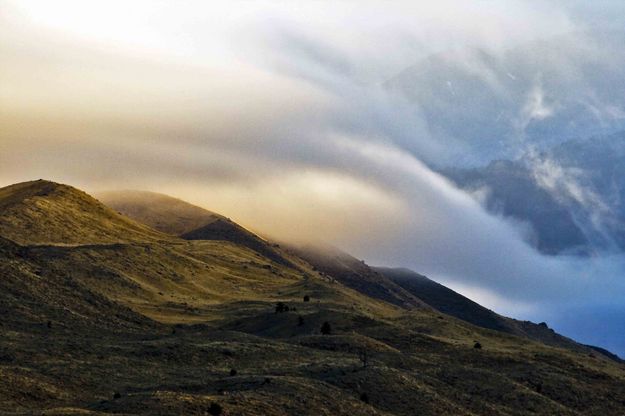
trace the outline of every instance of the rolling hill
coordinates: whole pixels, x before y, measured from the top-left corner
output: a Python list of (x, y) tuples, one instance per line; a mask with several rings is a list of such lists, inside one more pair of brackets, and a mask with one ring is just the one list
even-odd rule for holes
[(153, 192), (130, 190), (123, 191), (112, 191), (96, 193), (95, 197), (111, 208), (126, 216), (164, 233), (175, 235), (180, 235), (189, 232), (213, 222), (225, 218), (219, 215), (176, 198)]
[(29, 244), (54, 244), (65, 245), (99, 243), (113, 243), (135, 241), (155, 241), (168, 238), (167, 236), (117, 213), (86, 194), (69, 186), (41, 180), (13, 185), (0, 189), (0, 235), (18, 243)]
[(482, 328), (424, 305), (420, 299), (375, 270), (356, 284), (361, 272), (372, 270), (349, 255), (335, 255), (324, 272), (291, 250), (272, 247), (293, 265), (279, 263), (244, 245), (224, 240), (187, 240), (153, 230), (107, 208), (83, 192), (65, 185), (36, 181), (0, 189), (0, 312), (0, 412), (12, 414), (237, 415), (591, 415), (622, 414), (625, 409), (625, 367), (596, 352), (580, 351), (547, 345), (529, 338)]
[(294, 265), (274, 247), (262, 238), (223, 216), (172, 197), (156, 193), (140, 191), (112, 191), (99, 194), (99, 198), (109, 206), (130, 218), (166, 233), (178, 236), (187, 240), (207, 240), (228, 241), (238, 245), (244, 246), (274, 261), (287, 266)]

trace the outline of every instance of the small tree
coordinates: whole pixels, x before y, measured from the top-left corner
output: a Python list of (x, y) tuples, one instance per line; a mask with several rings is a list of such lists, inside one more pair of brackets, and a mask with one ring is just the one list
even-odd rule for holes
[(278, 302), (276, 305), (275, 310), (276, 313), (282, 313), (288, 311), (288, 307), (282, 302)]
[(363, 368), (367, 368), (368, 364), (368, 358), (369, 358), (367, 349), (366, 348), (362, 348), (359, 352), (359, 359), (362, 363), (363, 364)]
[(368, 404), (369, 403), (369, 399), (367, 393), (362, 393), (360, 396), (360, 400), (363, 401), (363, 402)]
[(218, 416), (222, 414), (222, 407), (217, 403), (211, 403), (211, 404), (208, 410), (209, 414), (213, 416)]
[(230, 376), (236, 376), (237, 374), (237, 370), (233, 368), (233, 369), (230, 370)]
[(332, 334), (331, 333), (332, 331), (330, 323), (327, 321), (325, 321), (322, 325), (320, 330), (321, 334), (326, 335)]
[(310, 301), (310, 297), (309, 295), (305, 295), (303, 298), (304, 303), (305, 302), (309, 302)]
[(474, 345), (474, 348), (477, 349), (482, 349), (482, 347), (481, 343), (480, 343), (476, 341)]

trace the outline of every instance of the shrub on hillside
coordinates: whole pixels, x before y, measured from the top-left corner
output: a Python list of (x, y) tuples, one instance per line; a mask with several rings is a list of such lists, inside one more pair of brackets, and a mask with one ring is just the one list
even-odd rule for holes
[(329, 322), (325, 321), (322, 325), (320, 330), (322, 335), (327, 335), (331, 334), (332, 331), (331, 326)]
[(208, 410), (209, 414), (213, 416), (218, 416), (222, 414), (222, 407), (217, 403), (211, 403), (211, 404)]
[(282, 302), (278, 302), (276, 305), (275, 310), (276, 313), (280, 313), (287, 312), (289, 311), (289, 307)]

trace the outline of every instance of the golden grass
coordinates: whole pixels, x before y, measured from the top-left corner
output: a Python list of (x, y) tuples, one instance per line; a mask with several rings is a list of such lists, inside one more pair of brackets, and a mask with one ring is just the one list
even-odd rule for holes
[[(25, 244), (21, 247), (0, 239), (0, 311), (5, 312), (0, 328), (0, 412), (97, 415), (206, 414), (213, 403), (219, 403), (226, 415), (597, 415), (625, 415), (625, 367), (597, 354), (592, 356), (477, 327), (429, 309), (406, 310), (345, 287), (293, 255), (279, 250), (294, 266), (278, 264), (245, 247), (222, 241), (185, 241), (150, 230), (116, 214), (70, 187), (34, 184), (0, 189), (0, 206), (3, 210), (0, 236)], [(331, 323), (332, 335), (319, 334), (323, 322)], [(277, 301), (289, 305), (289, 312), (275, 313)], [(359, 353), (368, 353), (368, 366), (364, 368)], [(50, 244), (57, 240), (71, 245)], [(472, 347), (477, 340), (483, 349)]]

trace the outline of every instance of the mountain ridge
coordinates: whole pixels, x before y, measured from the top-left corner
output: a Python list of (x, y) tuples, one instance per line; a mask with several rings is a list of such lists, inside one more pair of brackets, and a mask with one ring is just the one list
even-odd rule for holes
[(178, 236), (194, 230), (224, 217), (213, 212), (174, 197), (160, 193), (137, 190), (122, 190), (118, 191), (110, 191), (98, 192), (94, 196), (106, 205), (126, 216), (164, 233)]
[[(495, 160), (482, 167), (464, 168), (443, 168), (438, 171), (467, 192), (481, 195), (480, 202), (492, 213), (525, 223), (532, 229), (527, 241), (545, 255), (568, 254), (585, 256), (603, 252), (617, 252), (625, 250), (625, 180), (625, 131), (615, 134), (566, 141), (540, 152), (531, 151), (513, 160)], [(570, 189), (583, 189), (584, 193), (580, 196)]]
[[(424, 302), (439, 311), (481, 327), (522, 337), (545, 343), (545, 344), (574, 350), (582, 352), (589, 353), (591, 348), (601, 353), (600, 349), (580, 344), (571, 339), (557, 333), (543, 322), (538, 324), (527, 321), (521, 321), (500, 315), (493, 311), (482, 306), (468, 298), (424, 276), (409, 269), (403, 268), (374, 267), (374, 269), (387, 276), (393, 281), (410, 292), (418, 296)], [(607, 351), (610, 357), (618, 361), (621, 359)]]
[(245, 246), (276, 262), (290, 267), (294, 265), (269, 242), (226, 217), (176, 198), (167, 195), (142, 191), (111, 191), (98, 194), (100, 198), (112, 208), (136, 221), (143, 223), (160, 231), (188, 240), (203, 240), (226, 241)]

